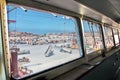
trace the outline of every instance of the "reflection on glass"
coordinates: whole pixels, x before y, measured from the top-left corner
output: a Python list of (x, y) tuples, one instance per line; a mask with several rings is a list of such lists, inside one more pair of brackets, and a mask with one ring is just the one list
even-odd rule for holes
[(105, 33), (104, 37), (105, 35), (105, 44), (107, 48), (110, 48), (114, 46), (112, 33), (112, 29), (108, 27), (105, 26), (104, 29)]
[(120, 44), (119, 43), (118, 31), (117, 29), (113, 29), (114, 37), (116, 46)]
[(95, 51), (99, 50), (103, 48), (102, 40), (101, 29), (99, 24), (94, 23), (87, 21), (84, 20), (83, 23), (84, 29), (84, 33), (85, 37), (84, 35), (85, 43), (85, 45), (87, 53), (88, 54)]
[(33, 10), (31, 10), (23, 11), (21, 7), (8, 6), (8, 12), (9, 36), (9, 42), (11, 54), (12, 58), (11, 59), (12, 76), (15, 78), (21, 78), (25, 76), (31, 75), (31, 74), (43, 71), (48, 69), (65, 63), (81, 57), (82, 55), (79, 45), (80, 45), (78, 42), (77, 28), (74, 22), (76, 21), (71, 17), (60, 15), (52, 13), (40, 12)]

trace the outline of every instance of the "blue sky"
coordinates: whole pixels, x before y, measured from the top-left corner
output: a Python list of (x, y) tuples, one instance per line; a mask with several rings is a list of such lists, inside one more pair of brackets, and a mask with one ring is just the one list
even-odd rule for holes
[[(19, 8), (15, 9), (12, 11), (8, 13), (8, 20), (16, 20), (16, 22), (15, 23), (11, 23), (10, 22), (9, 27), (10, 32), (11, 30), (15, 30), (21, 32), (28, 32), (38, 34), (52, 33), (56, 33), (71, 32), (75, 32), (75, 27), (76, 25), (74, 24), (74, 20), (70, 19), (63, 18), (63, 16), (59, 15), (57, 16), (59, 17), (55, 17), (54, 15), (43, 12), (39, 12), (34, 10), (28, 10), (26, 13), (23, 9), (22, 11), (22, 8), (18, 7)], [(8, 6), (7, 9), (8, 11), (12, 9), (13, 8), (12, 6)]]

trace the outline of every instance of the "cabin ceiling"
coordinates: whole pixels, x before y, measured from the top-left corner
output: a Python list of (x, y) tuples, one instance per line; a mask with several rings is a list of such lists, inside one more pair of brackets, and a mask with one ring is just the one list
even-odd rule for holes
[(80, 3), (81, 3), (89, 7), (94, 9), (103, 14), (111, 18), (115, 21), (119, 23), (120, 23), (120, 0), (75, 0), (78, 1)]
[[(80, 7), (81, 3), (82, 4), (86, 6), (91, 8), (92, 9), (97, 11), (98, 12), (99, 12), (115, 21), (115, 22), (120, 23), (120, 0), (36, 0), (39, 1), (46, 3), (50, 3), (48, 4), (54, 3), (51, 5), (53, 5), (65, 8), (70, 10), (71, 9), (71, 10), (76, 12), (82, 14), (89, 15), (87, 14), (88, 12), (91, 16), (90, 10), (89, 12), (89, 9), (87, 13), (87, 9), (86, 11), (82, 6)], [(84, 10), (83, 12), (82, 10), (81, 12), (80, 9), (83, 10)], [(73, 9), (74, 7), (74, 10), (72, 10)], [(92, 14), (95, 16), (93, 13)]]
[(68, 10), (74, 12), (78, 14), (84, 15), (86, 16), (94, 19), (104, 23), (108, 23), (112, 25), (118, 25), (119, 22), (120, 24), (120, 7), (119, 9), (120, 4), (120, 0), (25, 0), (26, 1), (18, 0), (8, 0), (8, 2), (10, 2), (20, 4), (26, 4), (24, 3), (33, 5), (35, 4), (31, 4), (31, 1), (33, 2), (46, 4), (49, 5), (50, 5), (61, 8), (62, 9)]

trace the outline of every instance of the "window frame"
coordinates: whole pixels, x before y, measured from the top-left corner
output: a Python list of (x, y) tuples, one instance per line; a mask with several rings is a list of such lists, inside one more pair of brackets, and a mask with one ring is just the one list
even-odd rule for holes
[[(111, 36), (113, 41), (111, 42), (113, 42), (113, 46), (112, 46), (108, 48), (107, 48), (106, 44), (106, 40), (104, 39), (105, 43), (106, 51), (110, 51), (115, 45), (114, 37), (112, 36), (114, 36), (113, 33), (113, 28), (108, 25), (105, 24), (103, 27), (104, 29), (104, 38), (105, 38), (106, 31), (105, 33), (105, 27), (111, 30), (112, 35)], [(108, 36), (107, 35), (107, 37), (108, 37)]]
[[(101, 56), (102, 52), (104, 49), (103, 37), (102, 32), (102, 27), (101, 23), (97, 22), (96, 21), (87, 19), (83, 19), (82, 21), (82, 25), (83, 23), (83, 21), (88, 21), (96, 24), (99, 25), (100, 35), (100, 37), (102, 41), (103, 48), (92, 52), (88, 54), (87, 54), (85, 45), (85, 41), (84, 41), (85, 53), (87, 56), (88, 61), (92, 60), (97, 57)], [(83, 26), (83, 33), (84, 35), (85, 36), (84, 28), (84, 24)], [(85, 39), (85, 37), (84, 37), (82, 38)]]
[[(115, 46), (119, 46), (120, 41), (119, 40), (119, 33), (118, 29), (114, 28), (113, 29), (113, 37), (114, 35), (115, 34), (117, 33), (118, 39), (118, 43), (115, 42), (115, 37), (114, 38)], [(116, 30), (117, 32), (115, 33), (115, 31), (114, 30)]]
[[(34, 76), (39, 74), (41, 76), (43, 74), (54, 72), (54, 70), (58, 70), (62, 68), (66, 68), (66, 66), (71, 65), (71, 64), (75, 64), (75, 66), (78, 65), (78, 64), (75, 63), (78, 63), (78, 61), (80, 62), (81, 61), (81, 63), (79, 65), (82, 64), (83, 62), (86, 62), (85, 57), (82, 49), (81, 39), (80, 39), (81, 37), (79, 32), (80, 32), (79, 27), (80, 25), (78, 25), (78, 20), (77, 17), (74, 16), (70, 16), (71, 17), (75, 19), (75, 23), (74, 24), (75, 24), (75, 26), (77, 29), (75, 30), (76, 31), (77, 37), (79, 39), (77, 42), (78, 42), (79, 45), (79, 47), (81, 50), (80, 53), (82, 53), (82, 56), (71, 61), (59, 65), (43, 71), (42, 72), (34, 73), (35, 74), (29, 75), (29, 76), (25, 76), (26, 77), (20, 78), (20, 79), (27, 79), (27, 78), (32, 78)], [(65, 71), (71, 68), (74, 67), (74, 66), (73, 66), (65, 70)], [(67, 16), (66, 14), (62, 14), (60, 13), (62, 15), (66, 15)], [(47, 10), (43, 10), (43, 11), (47, 11)], [(10, 78), (14, 79), (13, 77)], [(38, 11), (39, 9), (37, 9)], [(51, 10), (50, 12), (52, 12)], [(31, 8), (34, 9), (34, 8)], [(59, 13), (56, 13), (59, 14)], [(63, 66), (63, 65), (65, 65)], [(48, 76), (50, 76), (48, 75)], [(26, 6), (25, 7), (26, 7)], [(54, 12), (53, 12), (54, 13)], [(69, 15), (68, 15), (69, 16)], [(58, 69), (57, 69), (58, 68)], [(59, 73), (58, 73), (59, 74)]]

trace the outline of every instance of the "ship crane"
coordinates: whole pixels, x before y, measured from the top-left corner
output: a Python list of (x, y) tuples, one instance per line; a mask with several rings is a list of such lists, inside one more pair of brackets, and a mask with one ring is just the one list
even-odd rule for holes
[(49, 56), (53, 55), (53, 51), (51, 45), (49, 45), (45, 53), (45, 57), (49, 57)]

